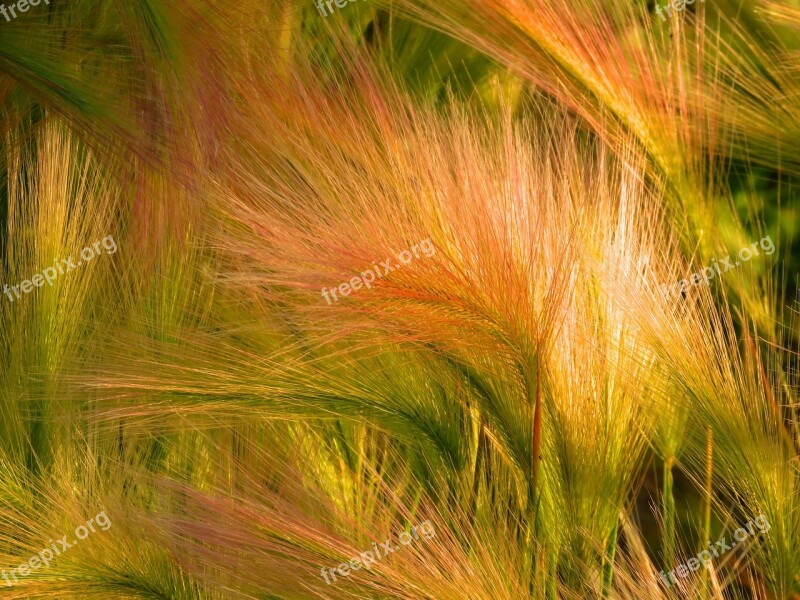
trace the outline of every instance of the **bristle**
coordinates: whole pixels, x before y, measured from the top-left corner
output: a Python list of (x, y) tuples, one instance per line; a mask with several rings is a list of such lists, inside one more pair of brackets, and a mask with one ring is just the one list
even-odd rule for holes
[(0, 255), (0, 591), (9, 598), (118, 598), (691, 599), (800, 598), (800, 422), (794, 243), (799, 156), (797, 7), (787, 1), (485, 0), (367, 0), (265, 3), (40, 1), (0, 6)]

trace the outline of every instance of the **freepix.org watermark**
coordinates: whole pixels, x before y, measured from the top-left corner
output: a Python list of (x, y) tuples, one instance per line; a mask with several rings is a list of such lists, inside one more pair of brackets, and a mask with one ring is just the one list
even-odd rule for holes
[[(57, 277), (80, 267), (84, 262), (88, 262), (101, 254), (101, 247), (110, 255), (116, 253), (117, 246), (112, 236), (108, 236), (83, 249), (80, 253), (81, 259), (75, 263), (70, 255), (66, 260), (56, 259), (54, 267), (48, 267), (36, 274), (29, 280), (24, 280), (19, 284), (12, 286), (5, 284), (2, 291), (12, 303), (15, 298), (20, 299), (20, 291), (26, 294), (31, 292), (36, 287), (42, 287), (45, 282), (51, 287)], [(12, 298), (12, 290), (14, 295)]]
[(701, 566), (707, 569), (713, 558), (717, 558), (746, 540), (755, 533), (755, 527), (759, 533), (766, 533), (772, 528), (763, 514), (750, 521), (744, 526), (734, 531), (732, 541), (727, 544), (727, 538), (723, 537), (713, 544), (709, 544), (709, 549), (699, 552), (697, 556), (690, 559), (667, 573), (661, 571), (659, 575), (668, 588), (677, 582), (676, 577), (685, 578), (692, 572), (699, 570)]
[[(5, 18), (8, 23), (14, 18), (18, 18), (15, 9), (21, 12), (27, 12), (31, 6), (38, 6), (42, 0), (19, 0), (16, 4), (12, 4), (7, 7), (0, 3), (0, 12)], [(51, 1), (47, 0), (44, 0), (45, 5), (49, 5)], [(11, 17), (9, 17), (9, 12), (11, 13)]]
[(359, 570), (363, 568), (369, 570), (379, 560), (420, 538), (420, 533), (426, 540), (435, 537), (435, 532), (429, 520), (421, 524), (413, 527), (408, 531), (404, 531), (398, 535), (399, 546), (390, 538), (381, 543), (372, 542), (373, 549), (361, 553), (356, 557), (351, 558), (349, 562), (343, 563), (334, 568), (321, 568), (321, 574), (328, 586), (337, 581), (336, 574), (345, 577), (350, 575), (351, 570)]
[[(655, 10), (662, 21), (666, 21), (663, 11), (665, 11), (667, 15), (671, 17), (673, 16), (671, 12), (673, 9), (677, 12), (682, 12), (687, 5), (691, 5), (695, 3), (695, 0), (674, 0), (670, 3), (669, 1), (663, 6), (659, 6), (659, 0), (656, 0)], [(704, 2), (706, 0), (699, 0), (700, 2)]]
[[(326, 17), (334, 12), (333, 5), (341, 9), (345, 8), (348, 4), (348, 0), (317, 0), (316, 5), (323, 17)], [(325, 12), (325, 6), (327, 6), (329, 12)], [(350, 4), (357, 0), (349, 0)]]
[(362, 287), (371, 288), (371, 284), (376, 280), (376, 275), (381, 278), (392, 271), (410, 263), (414, 257), (420, 258), (420, 249), (425, 257), (430, 257), (434, 255), (436, 251), (430, 239), (428, 238), (412, 246), (410, 250), (404, 250), (398, 255), (397, 260), (402, 264), (392, 263), (392, 258), (387, 258), (384, 262), (378, 263), (384, 269), (382, 273), (379, 266), (373, 265), (374, 270), (369, 269), (352, 278), (349, 282), (345, 282), (334, 288), (322, 288), (322, 295), (326, 300), (329, 305), (332, 304), (329, 294), (333, 296), (334, 301), (338, 301), (337, 290), (343, 296), (349, 296), (351, 292), (360, 290)]
[(79, 540), (86, 539), (90, 533), (96, 531), (95, 524), (103, 531), (108, 530), (112, 524), (104, 511), (87, 521), (85, 525), (81, 525), (76, 528), (74, 533), (77, 540), (68, 541), (68, 534), (56, 541), (48, 540), (49, 546), (40, 551), (37, 555), (32, 556), (27, 562), (20, 565), (8, 573), (4, 569), (0, 574), (6, 583), (6, 587), (15, 585), (10, 581), (20, 582), (18, 577), (25, 577), (43, 566), (49, 567), (51, 562), (64, 551), (77, 544)]
[(741, 266), (742, 262), (747, 262), (754, 256), (759, 256), (759, 247), (768, 256), (775, 252), (775, 246), (770, 236), (766, 236), (758, 242), (754, 242), (749, 246), (740, 249), (735, 258), (730, 256), (722, 259), (711, 258), (712, 265), (704, 267), (701, 271), (694, 273), (688, 278), (671, 285), (662, 285), (661, 290), (667, 297), (676, 296), (686, 292), (690, 284), (696, 287), (704, 283), (708, 286), (714, 278), (736, 267)]

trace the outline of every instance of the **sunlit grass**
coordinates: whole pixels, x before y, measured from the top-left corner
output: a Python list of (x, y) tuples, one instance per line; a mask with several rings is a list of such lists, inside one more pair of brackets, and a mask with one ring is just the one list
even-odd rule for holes
[[(9, 598), (542, 598), (784, 599), (800, 597), (800, 504), (795, 232), (798, 165), (798, 6), (789, 2), (704, 2), (663, 23), (643, 2), (403, 0), (356, 2), (323, 18), (311, 2), (169, 3), (79, 0), (0, 24), (2, 283), (17, 284), (94, 241), (113, 234), (119, 250), (10, 303), (0, 294), (0, 570), (10, 571), (103, 509), (114, 525), (0, 591)], [(436, 534), (329, 583), (321, 573), (427, 520)], [(776, 249), (682, 293), (664, 294), (665, 287), (769, 234)], [(760, 514), (770, 527), (669, 586), (660, 578)], [(322, 294), (422, 241), (436, 248), (331, 304)]]

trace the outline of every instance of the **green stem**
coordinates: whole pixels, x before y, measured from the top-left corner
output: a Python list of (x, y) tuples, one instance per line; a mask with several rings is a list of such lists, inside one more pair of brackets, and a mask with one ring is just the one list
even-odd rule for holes
[(614, 527), (608, 542), (604, 558), (603, 571), (603, 584), (601, 598), (605, 599), (609, 597), (613, 580), (613, 568), (618, 535), (618, 522)]
[(664, 533), (663, 545), (664, 553), (663, 559), (668, 569), (675, 563), (675, 544), (676, 540), (675, 523), (675, 506), (673, 492), (673, 483), (672, 466), (674, 461), (674, 457), (670, 457), (665, 460), (663, 472), (663, 490), (662, 495), (663, 511)]
[(558, 585), (557, 560), (556, 556), (552, 556), (550, 562), (550, 575), (547, 586), (548, 594), (548, 600), (558, 600)]
[(485, 424), (483, 414), (480, 414), (478, 428), (478, 441), (471, 493), (468, 516), (469, 531), (472, 531), (477, 510), (477, 504), (480, 488), (480, 483), (483, 476), (483, 471), (486, 466), (483, 462), (489, 459), (486, 457), (487, 449), (486, 433), (484, 432)]
[[(712, 494), (713, 472), (713, 434), (711, 428), (707, 426), (706, 433), (706, 477), (705, 500), (704, 529), (704, 535), (702, 540), (707, 545), (702, 545), (702, 549), (705, 549), (711, 538), (711, 514)], [(702, 569), (702, 582), (701, 587), (703, 600), (707, 597), (709, 582), (708, 573), (708, 569)]]
[[(536, 572), (534, 543), (536, 538), (535, 531), (535, 526), (538, 509), (538, 481), (540, 460), (542, 419), (540, 373), (537, 352), (535, 365), (526, 372), (526, 383), (529, 402), (534, 402), (533, 411), (531, 468), (528, 497), (526, 541), (527, 549), (527, 559), (532, 571), (530, 581), (532, 596), (533, 594), (534, 576)], [(535, 375), (535, 385), (531, 380)]]

